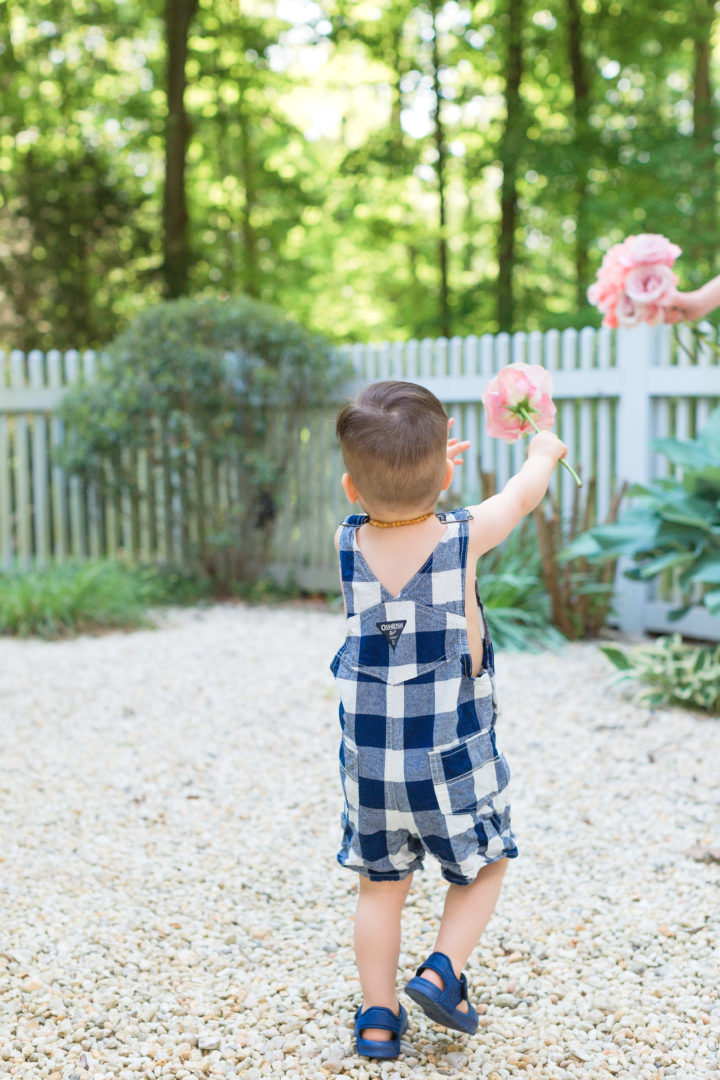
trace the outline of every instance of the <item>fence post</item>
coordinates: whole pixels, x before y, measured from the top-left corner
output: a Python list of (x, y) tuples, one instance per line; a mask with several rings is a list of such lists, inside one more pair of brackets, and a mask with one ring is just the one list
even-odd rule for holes
[[(653, 358), (658, 352), (662, 328), (644, 324), (631, 330), (619, 329), (617, 333), (617, 363), (620, 387), (617, 415), (616, 444), (616, 480), (619, 485), (623, 482), (646, 484), (650, 481), (650, 458), (651, 398), (649, 393)], [(649, 584), (628, 579), (623, 572), (634, 564), (629, 557), (619, 559), (616, 578), (615, 604), (620, 631), (639, 634), (645, 630), (646, 607), (649, 597)]]

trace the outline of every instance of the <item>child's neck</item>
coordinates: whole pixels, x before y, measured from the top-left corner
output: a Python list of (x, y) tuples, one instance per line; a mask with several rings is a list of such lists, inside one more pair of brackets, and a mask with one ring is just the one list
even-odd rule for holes
[(361, 507), (372, 523), (376, 523), (380, 526), (396, 526), (394, 527), (413, 525), (428, 519), (435, 514), (435, 505), (426, 504), (422, 506), (408, 507)]
[(407, 518), (403, 518), (388, 520), (374, 518), (371, 514), (368, 523), (372, 526), (380, 528), (401, 527), (419, 524), (434, 515), (434, 511), (431, 510), (424, 513)]

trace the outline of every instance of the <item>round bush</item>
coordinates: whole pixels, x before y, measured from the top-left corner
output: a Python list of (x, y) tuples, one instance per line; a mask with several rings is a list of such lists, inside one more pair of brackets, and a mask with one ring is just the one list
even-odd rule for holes
[[(181, 552), (181, 561), (222, 580), (247, 580), (257, 576), (268, 556), (272, 527), (303, 410), (323, 404), (348, 373), (333, 359), (329, 345), (270, 306), (245, 298), (201, 298), (165, 302), (142, 313), (111, 343), (93, 379), (74, 386), (63, 398), (59, 412), (66, 425), (66, 437), (57, 457), (66, 470), (98, 485), (106, 494), (128, 496), (136, 534), (139, 502), (148, 495), (138, 479), (137, 452), (146, 453), (150, 466), (161, 472), (164, 486), (162, 520), (166, 549)], [(208, 478), (219, 465), (232, 472), (233, 505), (223, 507), (210, 497)]]

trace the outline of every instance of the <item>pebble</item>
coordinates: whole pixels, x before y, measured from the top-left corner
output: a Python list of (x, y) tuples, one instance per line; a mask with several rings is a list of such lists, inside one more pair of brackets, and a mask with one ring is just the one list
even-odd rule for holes
[[(337, 1074), (360, 1080), (433, 1080), (462, 1073), (494, 1080), (625, 1080), (720, 1080), (720, 1012), (717, 901), (720, 865), (704, 853), (720, 851), (717, 761), (720, 756), (720, 724), (678, 709), (643, 710), (610, 683), (614, 673), (593, 643), (569, 644), (557, 653), (497, 655), (498, 740), (510, 763), (513, 821), (521, 856), (509, 864), (498, 908), (465, 970), (481, 1023), (473, 1037), (441, 1029), (403, 997), (411, 1019), (397, 1059), (374, 1063), (355, 1054), (352, 1016), (361, 1000), (351, 941), (357, 877), (337, 866), (340, 804), (337, 703), (328, 663), (343, 638), (343, 618), (318, 605), (300, 604), (272, 608), (220, 605), (157, 612), (159, 628), (56, 642), (0, 640), (0, 821), (0, 909), (4, 915), (0, 952), (0, 1076), (15, 1080), (237, 1080), (316, 1080)], [(398, 989), (432, 949), (445, 892), (439, 870), (431, 861), (415, 877), (406, 907)]]
[(444, 1062), (453, 1069), (463, 1069), (467, 1063), (468, 1059), (466, 1055), (458, 1052), (449, 1052), (444, 1057)]
[(200, 1038), (197, 1042), (198, 1047), (200, 1050), (207, 1051), (220, 1049), (222, 1040), (220, 1035), (208, 1035)]

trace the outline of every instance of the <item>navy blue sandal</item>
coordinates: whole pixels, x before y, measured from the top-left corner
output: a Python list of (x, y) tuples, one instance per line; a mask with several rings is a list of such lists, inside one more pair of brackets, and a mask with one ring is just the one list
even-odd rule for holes
[[(433, 952), (418, 969), (415, 977), (410, 980), (405, 987), (405, 991), (423, 1010), (428, 1017), (435, 1022), (452, 1029), (471, 1034), (478, 1029), (478, 1014), (469, 1002), (466, 978), (464, 974), (458, 979), (453, 970), (450, 959), (443, 953)], [(422, 971), (427, 968), (433, 970), (442, 978), (444, 985), (443, 990), (429, 981), (420, 977)], [(469, 1003), (467, 1012), (459, 1010), (457, 1006), (463, 1000)]]
[[(370, 1007), (363, 1012), (360, 1006), (355, 1015), (355, 1032), (357, 1053), (364, 1056), (374, 1058), (393, 1058), (398, 1056), (400, 1049), (400, 1038), (408, 1026), (407, 1012), (401, 1004), (399, 1015), (395, 1015), (390, 1008), (380, 1006)], [(392, 1037), (387, 1040), (371, 1040), (362, 1038), (359, 1032), (368, 1028), (375, 1028), (391, 1031)]]

